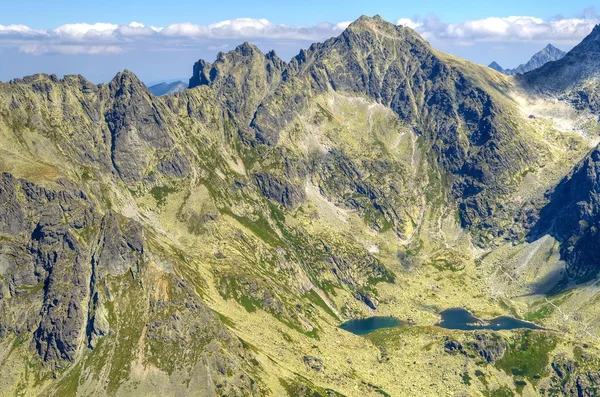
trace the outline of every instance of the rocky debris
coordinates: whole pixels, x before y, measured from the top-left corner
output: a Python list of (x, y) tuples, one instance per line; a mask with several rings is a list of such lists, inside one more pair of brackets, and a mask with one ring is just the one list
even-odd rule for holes
[[(244, 346), (243, 342), (225, 328), (217, 316), (206, 304), (199, 300), (190, 282), (184, 279), (171, 279), (169, 290), (169, 299), (150, 300), (150, 316), (153, 320), (149, 322), (146, 333), (149, 348), (147, 358), (151, 362), (161, 363), (168, 371), (178, 370), (190, 373), (198, 363), (207, 366), (214, 387), (220, 388), (219, 395), (241, 395), (240, 390), (253, 395), (259, 395), (263, 393), (257, 380), (247, 374), (257, 369), (258, 363), (253, 353)], [(243, 367), (249, 363), (251, 370), (246, 372)]]
[(596, 396), (600, 385), (600, 371), (596, 369), (580, 369), (577, 363), (563, 355), (559, 355), (553, 359), (551, 366), (556, 376), (552, 378), (552, 385), (551, 392), (547, 394), (552, 396), (552, 391), (556, 391), (561, 395), (575, 397), (591, 397)]
[(354, 298), (362, 302), (366, 305), (372, 310), (376, 310), (379, 304), (379, 301), (375, 295), (368, 291), (361, 289), (358, 290), (354, 292)]
[(257, 173), (254, 175), (254, 179), (259, 189), (265, 197), (289, 209), (294, 208), (306, 200), (306, 196), (304, 190), (291, 184), (285, 180), (270, 173)]
[(311, 369), (318, 372), (322, 371), (324, 366), (323, 362), (320, 358), (313, 356), (304, 356), (303, 358), (303, 362)]
[(478, 332), (474, 334), (474, 340), (468, 343), (469, 347), (475, 350), (483, 358), (489, 363), (493, 363), (502, 357), (507, 348), (507, 342), (499, 335), (492, 332)]
[(466, 354), (463, 347), (462, 343), (459, 342), (452, 339), (448, 337), (445, 338), (444, 346), (444, 350), (446, 353), (453, 354), (460, 352), (464, 354)]

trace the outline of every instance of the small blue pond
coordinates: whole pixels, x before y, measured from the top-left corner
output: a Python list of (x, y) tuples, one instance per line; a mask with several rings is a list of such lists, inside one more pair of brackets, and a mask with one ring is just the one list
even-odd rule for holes
[(467, 310), (460, 308), (452, 308), (441, 312), (442, 321), (436, 325), (445, 329), (460, 330), (494, 330), (533, 329), (544, 329), (534, 324), (506, 316), (499, 317), (488, 320), (482, 320), (475, 317)]
[(338, 327), (356, 335), (365, 335), (379, 329), (397, 327), (405, 324), (404, 322), (394, 317), (368, 317), (370, 318), (359, 319), (355, 319), (345, 322)]

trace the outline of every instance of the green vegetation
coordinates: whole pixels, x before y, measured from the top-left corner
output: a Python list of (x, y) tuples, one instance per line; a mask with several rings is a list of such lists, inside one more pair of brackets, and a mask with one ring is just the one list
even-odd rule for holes
[(557, 341), (555, 336), (547, 332), (539, 331), (527, 330), (515, 333), (512, 340), (502, 358), (495, 363), (496, 367), (502, 370), (508, 374), (514, 376), (517, 381), (521, 378), (527, 379), (534, 384), (544, 375), (545, 370), (549, 363), (550, 353), (556, 347)]
[(554, 311), (554, 306), (549, 304), (546, 304), (526, 314), (524, 318), (529, 321), (532, 321), (541, 320), (551, 316)]
[(305, 294), (305, 295), (309, 300), (317, 306), (323, 309), (324, 311), (337, 320), (339, 320), (338, 316), (334, 313), (330, 307), (326, 304), (316, 291), (312, 290)]
[(472, 379), (470, 375), (466, 372), (464, 373), (463, 373), (461, 377), (462, 377), (462, 382), (466, 385), (471, 385), (471, 379)]
[(514, 397), (514, 392), (507, 386), (503, 386), (490, 392), (488, 394), (489, 397)]
[(150, 192), (154, 199), (155, 199), (158, 206), (162, 206), (165, 204), (167, 196), (171, 193), (177, 192), (177, 188), (169, 186), (156, 186), (152, 188)]

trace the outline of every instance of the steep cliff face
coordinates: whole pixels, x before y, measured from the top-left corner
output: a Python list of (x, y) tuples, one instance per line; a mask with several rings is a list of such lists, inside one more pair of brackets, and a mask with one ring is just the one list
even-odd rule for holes
[(247, 123), (252, 117), (262, 99), (270, 93), (280, 83), (285, 64), (273, 51), (265, 55), (254, 45), (246, 42), (229, 53), (219, 53), (215, 62), (211, 64), (203, 60), (198, 61), (193, 68), (193, 75), (189, 82), (189, 88), (206, 85), (214, 89), (219, 97), (224, 101), (225, 106), (239, 118), (243, 123)]
[(432, 152), (429, 156), (432, 165), (439, 168), (446, 178), (446, 187), (460, 204), (463, 225), (489, 229), (494, 222), (490, 217), (495, 213), (497, 198), (506, 193), (524, 170), (537, 167), (539, 149), (515, 123), (514, 116), (494, 89), (480, 85), (472, 78), (439, 55), (411, 29), (392, 25), (378, 17), (372, 18), (363, 17), (354, 23), (340, 36), (312, 46), (292, 60), (283, 73), (285, 79), (272, 95), (266, 97), (259, 106), (251, 123), (257, 143), (276, 145), (281, 131), (294, 122), (296, 115), (305, 112), (315, 97), (331, 91), (365, 95), (390, 108), (422, 137)]
[(599, 97), (600, 87), (598, 82), (600, 74), (600, 25), (597, 25), (593, 30), (581, 43), (576, 46), (563, 58), (558, 61), (549, 63), (523, 76), (519, 81), (525, 86), (532, 90), (555, 96), (570, 102), (578, 109), (587, 109), (597, 114), (600, 113), (600, 104)]
[(597, 147), (579, 164), (551, 191), (547, 195), (549, 202), (540, 212), (540, 216), (531, 233), (533, 238), (549, 233), (561, 242), (561, 254), (568, 264), (567, 269), (570, 277), (580, 282), (589, 280), (597, 275), (600, 270), (600, 261), (596, 252), (596, 248), (600, 242), (600, 235), (598, 231), (600, 224), (600, 204), (599, 200), (600, 182), (600, 151)]
[[(133, 377), (128, 373), (139, 354), (137, 340), (147, 338), (142, 356), (164, 371), (180, 370), (190, 379), (194, 379), (194, 368), (200, 365), (215, 377), (214, 383), (208, 382), (201, 386), (208, 392), (214, 391), (220, 377), (231, 377), (217, 374), (221, 367), (230, 371), (252, 357), (233, 360), (224, 356), (237, 352), (242, 356), (249, 354), (235, 337), (229, 334), (215, 314), (199, 301), (188, 282), (173, 275), (164, 274), (157, 286), (152, 253), (147, 251), (147, 242), (142, 225), (111, 210), (102, 214), (85, 193), (66, 181), (58, 181), (57, 188), (49, 189), (3, 173), (0, 186), (0, 233), (2, 244), (0, 249), (1, 273), (0, 338), (13, 335), (25, 341), (29, 340), (39, 359), (33, 361), (40, 376), (51, 371), (59, 373), (77, 363), (81, 371), (95, 371), (89, 354), (106, 355), (109, 361), (99, 363), (105, 369), (103, 393), (113, 394), (122, 388)], [(244, 376), (228, 385), (224, 393), (256, 389)], [(78, 376), (71, 372), (51, 387), (57, 393), (74, 392), (64, 388)], [(191, 331), (173, 336), (170, 329), (182, 327)], [(163, 354), (168, 345), (170, 357)], [(110, 343), (115, 343), (120, 347), (111, 349)]]
[[(530, 241), (549, 232), (558, 239), (571, 276), (580, 281), (595, 274), (597, 173), (600, 156), (595, 150), (545, 198), (539, 196), (587, 151), (585, 137), (557, 130), (549, 120), (524, 116), (513, 97), (519, 91), (511, 78), (435, 51), (413, 30), (363, 16), (340, 35), (301, 52), (289, 64), (246, 43), (210, 63), (198, 61), (188, 91), (158, 98), (127, 70), (105, 85), (93, 85), (82, 77), (37, 75), (0, 85), (0, 299), (0, 392), (52, 395), (184, 395), (363, 395), (418, 395), (432, 392), (472, 395), (535, 387), (553, 382), (547, 370), (556, 339), (515, 332), (505, 339), (483, 334), (452, 339), (436, 325), (440, 308), (468, 305), (495, 316), (508, 310), (524, 316), (524, 303), (489, 291), (481, 248), (491, 257), (498, 254), (487, 240), (508, 240), (509, 251), (526, 244), (519, 234), (536, 221)], [(344, 320), (376, 315), (395, 315), (412, 324), (359, 338), (336, 327)], [(534, 373), (521, 364), (526, 355), (538, 357)], [(539, 201), (548, 205), (538, 214)]]

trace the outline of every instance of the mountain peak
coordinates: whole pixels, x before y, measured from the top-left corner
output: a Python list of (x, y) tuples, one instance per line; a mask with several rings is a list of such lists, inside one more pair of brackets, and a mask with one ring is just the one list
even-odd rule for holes
[(108, 85), (111, 90), (115, 92), (131, 91), (132, 92), (136, 91), (139, 92), (148, 92), (148, 90), (144, 83), (142, 83), (136, 75), (132, 72), (126, 69), (125, 70), (116, 74), (114, 78), (110, 81)]
[(371, 17), (363, 15), (348, 26), (347, 31), (363, 31), (367, 30), (379, 32), (379, 31), (383, 31), (389, 34), (397, 31), (398, 27), (392, 23), (385, 20), (379, 15)]
[(504, 69), (495, 61), (494, 61), (487, 66), (499, 72), (504, 72)]

